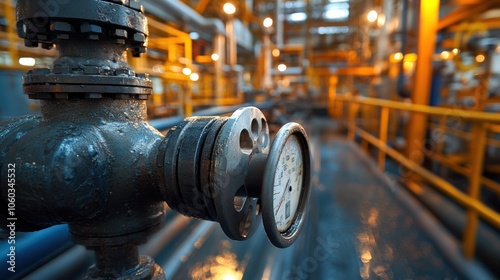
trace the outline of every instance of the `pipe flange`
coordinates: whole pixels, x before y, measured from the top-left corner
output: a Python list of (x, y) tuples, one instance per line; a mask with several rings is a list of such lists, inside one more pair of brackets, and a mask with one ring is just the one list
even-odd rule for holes
[(72, 1), (62, 4), (57, 3), (44, 9), (27, 0), (19, 0), (17, 29), (19, 37), (23, 38), (27, 47), (38, 47), (40, 43), (42, 48), (50, 49), (59, 42), (72, 39), (83, 40), (98, 40), (111, 39), (114, 43), (126, 45), (132, 52), (133, 56), (137, 57), (142, 53), (146, 52), (148, 28), (142, 5), (137, 1), (108, 1), (90, 0)]
[(244, 240), (252, 236), (260, 223), (260, 204), (257, 199), (250, 195), (246, 187), (246, 179), (250, 169), (249, 165), (252, 157), (258, 154), (268, 154), (270, 139), (267, 121), (261, 111), (254, 107), (246, 107), (236, 110), (228, 120), (217, 137), (213, 154), (213, 183), (214, 203), (218, 216), (218, 220), (222, 228), (228, 237), (235, 240)]
[(113, 69), (106, 65), (102, 66), (92, 65), (80, 65), (75, 67), (56, 65), (53, 70), (46, 68), (37, 68), (29, 71), (23, 78), (23, 88), (25, 93), (28, 94), (30, 99), (66, 99), (70, 98), (89, 99), (97, 99), (105, 97), (111, 97), (119, 99), (147, 99), (152, 90), (152, 84), (148, 74), (140, 73), (135, 73), (132, 69), (125, 67)]

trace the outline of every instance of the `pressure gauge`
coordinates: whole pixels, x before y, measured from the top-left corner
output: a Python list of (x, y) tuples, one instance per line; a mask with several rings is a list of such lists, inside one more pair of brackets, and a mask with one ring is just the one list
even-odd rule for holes
[(261, 197), (262, 217), (266, 233), (273, 244), (278, 247), (282, 248), (290, 246), (296, 239), (302, 226), (310, 188), (310, 155), (307, 137), (306, 133), (302, 126), (296, 123), (288, 123), (280, 129), (271, 147), (264, 172)]
[(165, 184), (160, 190), (163, 197), (171, 208), (189, 216), (220, 222), (222, 229), (229, 238), (236, 240), (245, 240), (254, 234), (262, 219), (269, 239), (276, 246), (282, 248), (290, 246), (296, 239), (302, 226), (310, 188), (310, 153), (307, 136), (303, 127), (296, 123), (288, 123), (281, 128), (272, 144), (269, 133), (269, 126), (262, 112), (255, 107), (245, 107), (237, 110), (231, 117), (197, 117), (189, 118), (168, 133), (160, 151), (164, 156), (163, 166)]

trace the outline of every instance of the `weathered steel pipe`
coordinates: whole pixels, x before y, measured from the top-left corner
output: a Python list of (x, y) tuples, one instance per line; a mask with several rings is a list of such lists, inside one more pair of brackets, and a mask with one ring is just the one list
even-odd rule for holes
[[(138, 1), (54, 1), (49, 4), (39, 1), (20, 0), (17, 4), (18, 32), (28, 47), (52, 48), (56, 44), (60, 55), (51, 68), (34, 69), (23, 77), (24, 91), (33, 99), (41, 99), (42, 117), (24, 117), (6, 120), (1, 123), (0, 142), (2, 205), (8, 201), (7, 167), (14, 164), (16, 171), (15, 194), (16, 231), (33, 231), (64, 223), (68, 223), (73, 240), (95, 251), (97, 264), (88, 271), (87, 278), (114, 278), (155, 279), (165, 278), (163, 271), (150, 257), (138, 257), (137, 245), (144, 242), (150, 234), (161, 226), (165, 211), (159, 188), (164, 182), (162, 169), (156, 168), (158, 149), (164, 137), (146, 122), (146, 100), (151, 91), (151, 82), (146, 75), (137, 74), (127, 65), (126, 52), (129, 48), (135, 57), (145, 51), (147, 36), (147, 20)], [(2, 228), (6, 227), (7, 214), (2, 206)]]
[[(254, 107), (240, 108), (230, 117), (200, 117), (187, 119), (164, 136), (146, 122), (146, 100), (152, 89), (152, 83), (145, 74), (137, 74), (127, 65), (126, 50), (137, 56), (145, 52), (148, 33), (146, 18), (139, 2), (135, 0), (92, 0), (47, 2), (32, 0), (19, 0), (17, 4), (18, 32), (28, 47), (52, 48), (56, 44), (60, 55), (50, 68), (32, 69), (23, 78), (24, 91), (33, 99), (41, 99), (41, 117), (20, 117), (0, 122), (0, 180), (2, 209), (0, 227), (7, 228), (6, 218), (15, 216), (15, 226), (17, 231), (33, 231), (59, 224), (68, 224), (72, 239), (95, 252), (96, 264), (88, 270), (86, 279), (164, 279), (166, 274), (150, 257), (138, 256), (137, 245), (145, 242), (150, 235), (159, 229), (165, 217), (165, 201), (173, 209), (186, 215), (219, 222), (228, 237), (238, 240), (245, 240), (252, 236), (261, 220), (259, 197), (246, 186), (252, 158), (268, 154), (270, 146), (269, 126), (262, 112)], [(12, 193), (15, 189), (15, 212), (6, 212)], [(15, 185), (7, 180), (15, 168)], [(307, 195), (300, 198), (307, 202)], [(309, 157), (308, 152), (300, 156)]]

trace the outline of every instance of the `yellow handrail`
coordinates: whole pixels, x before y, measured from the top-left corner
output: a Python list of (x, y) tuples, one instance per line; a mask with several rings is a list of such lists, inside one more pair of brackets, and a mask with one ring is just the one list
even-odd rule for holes
[(336, 95), (335, 100), (351, 102), (368, 105), (383, 107), (408, 111), (448, 117), (454, 117), (461, 118), (466, 120), (487, 122), (496, 123), (500, 123), (500, 114), (496, 113), (470, 111), (444, 107), (434, 107), (423, 105), (387, 100), (366, 97), (347, 95)]
[[(480, 201), (480, 191), (483, 184), (498, 192), (499, 184), (482, 176), (485, 147), (487, 143), (487, 132), (489, 128), (488, 123), (500, 123), (500, 114), (465, 110), (441, 107), (434, 107), (388, 100), (348, 95), (329, 94), (329, 108), (342, 110), (343, 105), (337, 106), (336, 102), (344, 102), (348, 104), (347, 120), (348, 138), (354, 140), (356, 135), (360, 136), (364, 147), (369, 143), (379, 149), (378, 165), (382, 172), (385, 168), (385, 156), (387, 155), (417, 174), (467, 209), (467, 217), (463, 240), (463, 245), (466, 258), (473, 258), (475, 250), (477, 229), (479, 218), (483, 219), (500, 230), (500, 214)], [(457, 164), (450, 163), (450, 160), (438, 155), (433, 155), (429, 157), (444, 163), (461, 174), (469, 177), (469, 186), (468, 193), (461, 192), (453, 185), (387, 145), (387, 134), (391, 110), (394, 109), (438, 116), (458, 118), (473, 122), (472, 133), (477, 144), (472, 149), (470, 156), (471, 163), (469, 167), (463, 167)], [(358, 127), (356, 116), (361, 105), (381, 107), (379, 133), (378, 137)]]

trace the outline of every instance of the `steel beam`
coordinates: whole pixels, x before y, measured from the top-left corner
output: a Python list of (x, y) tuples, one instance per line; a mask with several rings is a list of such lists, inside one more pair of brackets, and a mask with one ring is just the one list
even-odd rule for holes
[[(411, 98), (413, 103), (417, 104), (428, 105), (429, 103), (433, 57), (436, 43), (436, 27), (438, 23), (439, 11), (439, 0), (434, 0), (430, 1), (420, 1), (418, 43), (417, 57), (418, 57), (415, 73), (413, 90)], [(413, 113), (407, 125), (407, 132), (406, 136), (407, 141), (406, 154), (410, 159), (417, 161), (421, 161), (421, 157), (416, 155), (424, 141), (427, 127), (427, 115), (419, 113)]]

